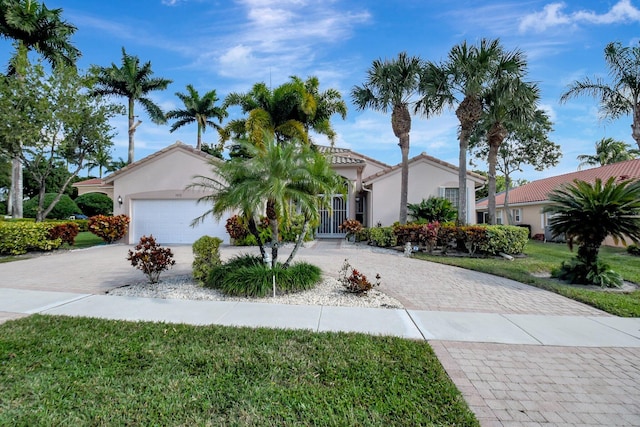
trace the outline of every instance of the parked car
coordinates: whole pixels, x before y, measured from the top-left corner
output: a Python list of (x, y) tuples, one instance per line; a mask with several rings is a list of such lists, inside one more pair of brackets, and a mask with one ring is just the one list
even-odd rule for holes
[(85, 215), (81, 213), (79, 213), (70, 216), (69, 219), (74, 220), (83, 220), (88, 219), (88, 216)]

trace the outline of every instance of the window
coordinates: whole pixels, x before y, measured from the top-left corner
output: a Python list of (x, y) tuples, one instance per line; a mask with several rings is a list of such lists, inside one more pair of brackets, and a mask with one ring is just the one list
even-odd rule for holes
[(517, 208), (518, 209), (512, 209), (511, 214), (512, 214), (512, 218), (515, 223), (520, 223), (521, 221), (521, 209)]
[(499, 225), (503, 224), (502, 211), (503, 210), (497, 210), (496, 213), (495, 223)]
[(458, 208), (458, 201), (459, 189), (457, 188), (444, 188), (441, 196), (448, 200), (452, 203), (453, 207)]

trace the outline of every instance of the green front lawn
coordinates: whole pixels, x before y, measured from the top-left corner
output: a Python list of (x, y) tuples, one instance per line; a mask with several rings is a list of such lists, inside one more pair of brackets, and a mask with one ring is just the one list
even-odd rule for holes
[(74, 246), (63, 245), (63, 247), (70, 249), (76, 249), (85, 248), (93, 246), (100, 245), (105, 243), (103, 239), (92, 233), (87, 231), (83, 232), (80, 232), (76, 237)]
[[(536, 276), (541, 274), (550, 273), (553, 268), (559, 267), (562, 261), (568, 260), (575, 256), (575, 252), (570, 252), (566, 244), (546, 243), (535, 241), (529, 241), (525, 250), (525, 257), (519, 257), (512, 261), (498, 258), (483, 258), (445, 257), (420, 253), (415, 255), (418, 258), (440, 263), (447, 264), (509, 278), (520, 282), (529, 284), (556, 292), (560, 294), (616, 315), (626, 317), (640, 317), (640, 291), (627, 293), (595, 291), (572, 286), (563, 285), (552, 279)], [(640, 284), (640, 257), (629, 255), (623, 248), (601, 247), (601, 259), (622, 275), (625, 280)]]
[(479, 424), (426, 342), (358, 334), (299, 331), (123, 322), (91, 319), (35, 315), (0, 325), (0, 425), (335, 425), (390, 426), (422, 425), (475, 426)]

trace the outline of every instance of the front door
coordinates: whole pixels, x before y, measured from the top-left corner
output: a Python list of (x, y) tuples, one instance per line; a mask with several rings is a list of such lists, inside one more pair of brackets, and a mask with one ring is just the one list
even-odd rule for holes
[(320, 224), (317, 231), (316, 236), (320, 238), (340, 238), (344, 237), (346, 233), (341, 231), (339, 227), (348, 217), (348, 204), (342, 195), (333, 195), (331, 202), (332, 209), (328, 209), (324, 208), (320, 209)]

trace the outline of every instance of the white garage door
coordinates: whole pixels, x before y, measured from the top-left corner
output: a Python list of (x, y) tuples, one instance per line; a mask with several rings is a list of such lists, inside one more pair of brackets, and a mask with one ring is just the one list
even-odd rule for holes
[(195, 200), (175, 199), (171, 200), (132, 200), (132, 226), (133, 242), (137, 243), (142, 235), (153, 235), (158, 243), (165, 244), (175, 244), (179, 243), (190, 244), (202, 236), (207, 235), (220, 238), (228, 243), (229, 238), (224, 226), (226, 222), (224, 218), (219, 222), (209, 215), (204, 222), (194, 227), (190, 226), (192, 220), (202, 215), (209, 207), (205, 204), (197, 204)]

